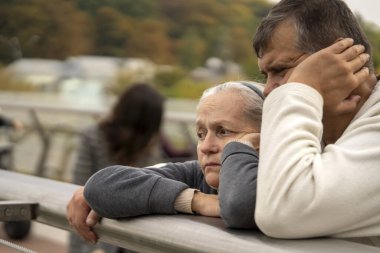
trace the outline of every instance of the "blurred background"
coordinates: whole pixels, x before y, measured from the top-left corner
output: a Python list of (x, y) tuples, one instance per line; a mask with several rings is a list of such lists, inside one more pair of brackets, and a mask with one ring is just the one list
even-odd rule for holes
[[(233, 79), (244, 79), (261, 80), (251, 45), (252, 38), (259, 21), (275, 1), (257, 0), (211, 0), (207, 1), (161, 0), (154, 1), (148, 0), (98, 0), (88, 1), (82, 0), (52, 1), (36, 0), (25, 1), (17, 0), (8, 0), (0, 2), (0, 60), (2, 71), (0, 89), (4, 91), (40, 92), (67, 95), (83, 95), (101, 105), (102, 96), (117, 93), (126, 85), (134, 81), (151, 81), (169, 98), (197, 98), (204, 88), (216, 82)], [(373, 3), (379, 4), (377, 0), (352, 1), (353, 6), (374, 46), (375, 63), (378, 68), (380, 61), (379, 27), (374, 24), (372, 19), (365, 19), (371, 16), (363, 11), (370, 13), (377, 10)]]
[[(194, 159), (195, 136), (192, 125), (197, 100), (204, 89), (222, 81), (247, 79), (260, 82), (264, 80), (257, 68), (257, 61), (251, 45), (257, 25), (276, 1), (258, 0), (137, 0), (27, 0), (1, 0), (0, 5), (0, 101), (1, 115), (19, 121), (23, 127), (1, 129), (0, 136), (1, 168), (68, 182), (72, 182), (72, 171), (80, 131), (86, 126), (95, 122), (102, 117), (125, 88), (136, 82), (150, 83), (166, 97), (165, 118), (163, 129), (175, 149), (191, 151), (184, 159)], [(376, 12), (380, 7), (379, 0), (346, 1), (357, 15), (373, 45), (375, 67), (380, 73), (380, 21)], [(41, 243), (45, 239), (63, 252), (67, 252), (66, 245), (66, 234), (61, 231), (47, 233), (46, 228), (38, 226), (28, 238), (19, 243), (38, 248), (39, 252), (50, 252), (47, 242)], [(7, 238), (6, 232), (0, 231), (0, 238)], [(8, 251), (0, 246), (1, 253)]]

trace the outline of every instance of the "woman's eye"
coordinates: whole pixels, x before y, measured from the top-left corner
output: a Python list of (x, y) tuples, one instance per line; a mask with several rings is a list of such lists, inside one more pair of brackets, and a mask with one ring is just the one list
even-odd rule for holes
[(225, 136), (231, 134), (232, 132), (226, 129), (222, 128), (220, 130), (219, 128), (218, 134), (222, 136)]
[(197, 131), (197, 138), (200, 140), (204, 140), (206, 136), (206, 135), (205, 131)]

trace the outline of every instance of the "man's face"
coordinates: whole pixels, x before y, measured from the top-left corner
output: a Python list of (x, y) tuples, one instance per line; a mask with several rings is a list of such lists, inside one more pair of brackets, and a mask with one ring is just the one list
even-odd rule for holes
[(199, 162), (205, 177), (206, 182), (212, 187), (217, 189), (219, 185), (219, 176), (221, 165), (221, 155), (224, 147), (230, 140), (237, 139), (246, 133), (258, 132), (246, 115), (243, 111), (244, 103), (240, 95), (235, 92), (229, 91), (223, 91), (205, 98), (199, 106), (197, 113), (196, 126), (196, 130), (198, 138), (197, 153)]
[(285, 21), (279, 25), (275, 30), (271, 40), (263, 53), (261, 58), (259, 58), (258, 63), (259, 68), (266, 78), (266, 85), (264, 91), (264, 95), (266, 96), (273, 90), (281, 85), (286, 83), (294, 68), (305, 59), (308, 55), (296, 49), (295, 45), (296, 41), (296, 31), (292, 22), (290, 21)]

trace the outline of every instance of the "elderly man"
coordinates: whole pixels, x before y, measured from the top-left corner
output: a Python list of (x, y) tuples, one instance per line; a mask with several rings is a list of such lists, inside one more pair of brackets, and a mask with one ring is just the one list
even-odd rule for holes
[(368, 41), (353, 14), (342, 0), (283, 0), (273, 7), (258, 29), (254, 41), (254, 47), (259, 59), (258, 64), (267, 81), (265, 91), (266, 99), (264, 104), (261, 137), (257, 197), (255, 218), (260, 229), (267, 235), (282, 238), (301, 238), (325, 236), (350, 237), (380, 236), (380, 92), (371, 59), (371, 49)]

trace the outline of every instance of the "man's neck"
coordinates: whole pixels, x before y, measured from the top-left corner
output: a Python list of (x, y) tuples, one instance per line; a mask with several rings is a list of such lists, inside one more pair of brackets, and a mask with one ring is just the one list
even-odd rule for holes
[(329, 144), (335, 143), (341, 136), (345, 130), (348, 126), (355, 114), (351, 113), (353, 114), (347, 114), (339, 116), (332, 116), (328, 117), (328, 116), (323, 118), (323, 124), (324, 128), (322, 140), (326, 145)]
[(339, 115), (333, 114), (328, 115), (324, 113), (323, 120), (323, 125), (324, 129), (323, 134), (323, 140), (326, 145), (329, 144), (335, 143), (341, 136), (360, 109), (367, 100), (371, 94), (373, 89), (377, 82), (376, 75), (371, 75), (369, 79), (357, 88), (352, 94), (359, 95), (362, 97), (356, 108), (353, 112)]

